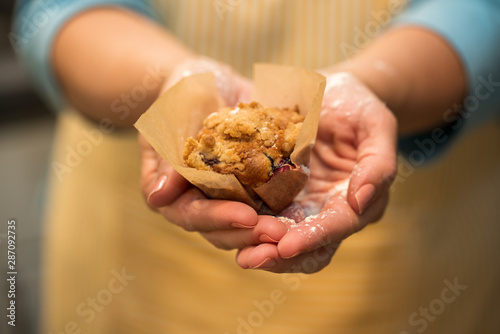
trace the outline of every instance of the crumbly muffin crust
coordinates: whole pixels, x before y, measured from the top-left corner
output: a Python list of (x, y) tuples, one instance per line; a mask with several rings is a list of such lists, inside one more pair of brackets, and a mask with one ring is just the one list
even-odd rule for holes
[(186, 165), (201, 170), (211, 170), (223, 174), (234, 174), (245, 187), (257, 187), (269, 180), (275, 170), (291, 164), (290, 155), (293, 150), (299, 131), (305, 118), (295, 110), (264, 107), (255, 101), (248, 104), (241, 103), (235, 108), (224, 108), (208, 116), (204, 121), (204, 125), (197, 138), (189, 137), (186, 142), (183, 157)]

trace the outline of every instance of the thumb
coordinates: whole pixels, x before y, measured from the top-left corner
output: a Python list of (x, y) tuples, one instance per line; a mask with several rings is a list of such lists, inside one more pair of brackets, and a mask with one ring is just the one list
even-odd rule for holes
[(182, 195), (189, 186), (189, 182), (183, 177), (169, 164), (160, 157), (158, 165), (158, 171), (157, 178), (154, 185), (151, 189), (151, 191), (147, 196), (147, 200), (148, 204), (155, 208), (163, 207), (171, 204), (181, 195)]
[(168, 205), (174, 201), (188, 188), (189, 184), (181, 175), (160, 156), (141, 134), (139, 134), (139, 141), (141, 149), (141, 187), (144, 197), (149, 205), (156, 208)]

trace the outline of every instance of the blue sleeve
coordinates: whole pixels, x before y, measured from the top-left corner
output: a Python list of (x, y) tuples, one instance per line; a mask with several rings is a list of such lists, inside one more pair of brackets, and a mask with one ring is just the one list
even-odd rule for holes
[[(446, 124), (443, 128), (447, 136), (451, 139), (456, 137), (470, 127), (500, 115), (500, 0), (412, 0), (406, 11), (395, 20), (394, 25), (414, 25), (424, 27), (436, 32), (446, 40), (455, 50), (465, 68), (468, 87), (468, 94), (461, 107), (460, 117), (451, 117), (451, 110), (456, 106), (450, 106), (450, 110), (443, 110), (443, 119)], [(407, 154), (419, 148), (414, 143), (427, 140), (431, 134), (427, 133), (411, 137), (401, 138), (400, 147)], [(438, 145), (436, 153), (448, 146), (452, 139)]]
[(50, 55), (54, 38), (62, 25), (75, 15), (92, 7), (103, 6), (121, 6), (138, 12), (152, 18), (156, 18), (152, 8), (147, 0), (76, 0), (72, 1), (66, 0), (22, 0), (17, 3), (12, 31), (8, 37), (15, 51), (22, 60), (36, 87), (52, 108), (58, 110), (66, 105), (64, 97), (59, 87), (50, 63)]

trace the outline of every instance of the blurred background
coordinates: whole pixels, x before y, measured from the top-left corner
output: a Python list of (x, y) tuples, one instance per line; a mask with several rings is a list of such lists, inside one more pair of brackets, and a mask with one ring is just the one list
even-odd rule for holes
[[(1, 0), (0, 5), (0, 169), (0, 210), (1, 214), (0, 231), (0, 267), (2, 271), (0, 287), (0, 334), (17, 333), (29, 334), (36, 333), (39, 321), (39, 288), (41, 273), (41, 242), (43, 234), (42, 217), (42, 208), (45, 176), (49, 167), (50, 149), (55, 119), (53, 114), (44, 105), (34, 90), (26, 73), (17, 58), (8, 38), (11, 28), (14, 0)], [(16, 283), (16, 328), (7, 324), (6, 310), (8, 301), (6, 280), (7, 264), (7, 223), (9, 219), (16, 219), (16, 269), (18, 273)]]

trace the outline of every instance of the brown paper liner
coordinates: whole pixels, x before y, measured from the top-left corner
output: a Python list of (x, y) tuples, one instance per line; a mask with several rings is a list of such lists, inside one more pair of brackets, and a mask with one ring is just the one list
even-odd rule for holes
[(269, 181), (254, 189), (254, 190), (267, 205), (271, 210), (272, 213), (278, 213), (284, 210), (294, 199), (303, 188), (308, 180), (308, 175), (305, 171), (301, 170), (290, 170), (274, 174)]
[[(278, 213), (292, 202), (294, 198), (304, 186), (307, 180), (305, 172), (301, 169), (277, 173), (268, 182), (252, 191), (247, 191), (234, 175), (225, 175), (210, 171), (202, 171), (185, 166), (183, 162), (183, 154), (185, 142), (188, 137), (196, 137), (203, 124), (203, 120), (209, 115), (224, 106), (223, 102), (217, 91), (214, 76), (210, 73), (203, 73), (184, 78), (166, 92), (136, 121), (135, 126), (161, 156), (181, 175), (211, 198), (240, 201), (251, 206), (258, 211), (262, 208), (262, 199), (274, 213)], [(267, 107), (288, 108), (298, 107), (300, 113), (305, 116), (294, 150), (291, 155), (291, 161), (297, 166), (308, 166), (311, 149), (316, 137), (322, 99), (326, 81), (324, 77), (318, 73), (298, 68), (265, 64), (254, 64), (254, 90), (252, 99)]]

